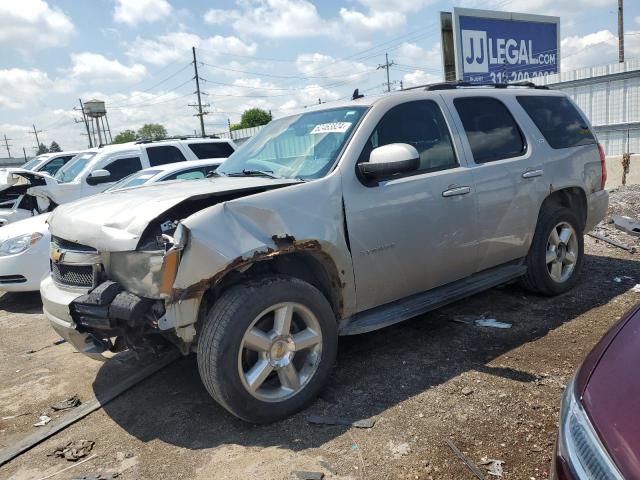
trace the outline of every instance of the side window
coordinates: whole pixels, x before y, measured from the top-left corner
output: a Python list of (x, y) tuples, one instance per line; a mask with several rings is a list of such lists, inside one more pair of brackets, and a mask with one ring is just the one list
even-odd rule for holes
[(518, 96), (517, 100), (533, 121), (551, 147), (555, 149), (567, 148), (591, 144), (595, 144), (596, 140), (585, 121), (572, 103), (565, 96)]
[(210, 142), (206, 143), (192, 143), (188, 144), (189, 147), (198, 158), (199, 159), (222, 158), (228, 158), (234, 151), (231, 145), (226, 142)]
[(73, 156), (68, 157), (58, 157), (52, 160), (40, 169), (40, 171), (48, 174), (52, 176)]
[(462, 122), (471, 148), (475, 163), (484, 163), (519, 156), (525, 152), (525, 143), (522, 133), (508, 109), (501, 101), (490, 97), (462, 97), (454, 99), (454, 104)]
[(174, 173), (162, 179), (162, 181), (167, 181), (179, 179), (182, 180), (201, 179), (206, 177), (202, 167), (192, 169)]
[(404, 103), (391, 108), (382, 118), (369, 138), (361, 155), (360, 161), (368, 162), (371, 151), (378, 147), (394, 143), (406, 143), (414, 146), (420, 155), (420, 166), (418, 171), (428, 171), (454, 167), (457, 163), (449, 131), (439, 106), (432, 100), (421, 100)]
[(156, 166), (178, 162), (186, 161), (185, 157), (177, 147), (169, 145), (162, 146), (147, 147), (146, 150), (149, 158), (150, 166)]
[(125, 177), (142, 169), (142, 166), (139, 157), (130, 157), (118, 159), (103, 167), (103, 168), (111, 173), (110, 181), (117, 181)]

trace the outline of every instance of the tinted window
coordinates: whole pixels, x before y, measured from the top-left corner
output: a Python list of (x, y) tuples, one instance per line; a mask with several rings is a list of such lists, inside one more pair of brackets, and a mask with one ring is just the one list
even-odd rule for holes
[[(209, 167), (199, 167), (174, 173), (162, 179), (162, 181), (166, 181), (179, 179), (183, 180), (200, 179), (206, 177), (205, 172)], [(210, 166), (210, 170), (215, 170), (216, 167), (211, 167)]]
[(199, 159), (220, 158), (226, 158), (231, 155), (234, 151), (231, 145), (225, 142), (210, 142), (208, 143), (192, 143), (188, 145), (193, 152)]
[(452, 167), (457, 164), (448, 128), (438, 105), (432, 101), (414, 101), (398, 105), (389, 110), (380, 121), (367, 142), (361, 157), (361, 161), (368, 161), (371, 151), (378, 147), (394, 143), (406, 143), (414, 146), (420, 155), (420, 171), (426, 171)]
[(560, 96), (518, 96), (517, 100), (534, 122), (552, 148), (558, 149), (597, 143), (586, 122), (568, 98)]
[(139, 157), (130, 157), (126, 158), (122, 158), (114, 161), (103, 168), (111, 173), (110, 181), (117, 181), (129, 175), (142, 169), (141, 163)]
[(166, 145), (164, 146), (147, 147), (147, 153), (149, 158), (150, 166), (155, 166), (167, 164), (184, 161), (186, 160), (181, 151), (175, 146)]
[(483, 163), (522, 155), (526, 149), (522, 133), (506, 106), (499, 100), (487, 97), (466, 97), (454, 99), (454, 104), (462, 122), (476, 163)]
[(74, 155), (69, 156), (57, 157), (46, 164), (46, 165), (39, 169), (40, 171), (45, 172), (52, 176), (56, 174), (58, 170), (70, 160)]

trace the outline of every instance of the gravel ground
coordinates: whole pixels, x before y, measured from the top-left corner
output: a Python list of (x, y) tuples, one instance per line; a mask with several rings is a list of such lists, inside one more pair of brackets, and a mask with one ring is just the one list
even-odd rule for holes
[[(95, 441), (92, 459), (52, 478), (65, 479), (86, 475), (118, 473), (120, 479), (292, 479), (294, 470), (323, 471), (326, 479), (474, 479), (473, 475), (445, 444), (448, 438), (477, 464), (485, 457), (504, 461), (504, 479), (547, 479), (563, 388), (586, 353), (618, 318), (640, 299), (631, 289), (640, 279), (639, 257), (588, 237), (582, 282), (571, 292), (555, 298), (539, 297), (512, 285), (491, 290), (383, 331), (341, 339), (338, 362), (330, 385), (310, 408), (288, 420), (267, 426), (250, 426), (233, 418), (211, 400), (199, 380), (194, 357), (182, 358), (89, 416), (0, 468), (0, 479), (41, 479), (73, 464), (48, 454), (67, 442), (84, 439)], [(55, 418), (48, 406), (77, 393), (84, 403), (139, 367), (142, 361), (123, 353), (106, 363), (99, 363), (74, 352), (70, 345), (51, 345), (58, 338), (45, 322), (37, 294), (4, 294), (0, 303), (0, 448), (37, 429), (32, 426), (43, 411)], [(372, 429), (309, 425), (304, 418), (311, 413), (377, 419)], [(614, 191), (611, 211), (640, 216), (640, 189)], [(513, 324), (511, 329), (480, 328), (465, 321), (482, 316)]]

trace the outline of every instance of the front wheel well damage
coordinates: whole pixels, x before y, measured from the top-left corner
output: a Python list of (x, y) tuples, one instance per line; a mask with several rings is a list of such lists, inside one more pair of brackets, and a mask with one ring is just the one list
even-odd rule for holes
[(294, 277), (306, 282), (317, 288), (328, 301), (336, 317), (336, 321), (342, 317), (343, 305), (343, 284), (335, 264), (327, 254), (319, 251), (298, 251), (271, 256), (265, 261), (257, 260), (244, 266), (240, 269), (231, 270), (205, 291), (202, 298), (199, 319), (203, 318), (220, 296), (227, 290), (233, 286), (258, 276), (273, 274), (279, 274)]

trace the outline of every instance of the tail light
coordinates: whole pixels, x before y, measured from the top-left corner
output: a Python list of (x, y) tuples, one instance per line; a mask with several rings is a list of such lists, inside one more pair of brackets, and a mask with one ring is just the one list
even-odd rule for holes
[(601, 169), (601, 190), (604, 190), (607, 179), (606, 158), (604, 150), (601, 144), (598, 144), (598, 148), (600, 157)]

